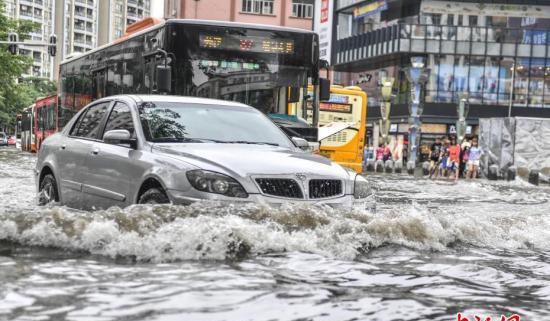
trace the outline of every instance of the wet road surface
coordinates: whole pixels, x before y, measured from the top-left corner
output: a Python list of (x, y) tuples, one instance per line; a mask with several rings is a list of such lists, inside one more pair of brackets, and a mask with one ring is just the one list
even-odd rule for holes
[(474, 314), (500, 320), (500, 316), (516, 314), (523, 320), (550, 320), (550, 188), (534, 187), (522, 182), (459, 182), (415, 180), (405, 176), (369, 176), (377, 190), (377, 211), (344, 212), (324, 208), (289, 206), (275, 209), (256, 205), (234, 206), (206, 203), (186, 207), (170, 206), (133, 206), (125, 209), (113, 208), (103, 211), (87, 212), (56, 206), (42, 208), (36, 206), (33, 176), (34, 156), (0, 147), (0, 320), (384, 320), (455, 320), (459, 311), (474, 321)]

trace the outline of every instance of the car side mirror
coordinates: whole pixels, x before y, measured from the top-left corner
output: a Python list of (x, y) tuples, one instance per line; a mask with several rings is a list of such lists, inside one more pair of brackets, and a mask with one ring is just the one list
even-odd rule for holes
[(330, 80), (325, 78), (319, 78), (319, 92), (320, 90), (319, 97), (320, 101), (329, 101), (330, 99)]
[(159, 93), (170, 93), (171, 91), (171, 67), (167, 65), (158, 65), (156, 68), (156, 74), (157, 78), (156, 81), (157, 85), (157, 89)]
[(302, 138), (298, 137), (292, 137), (291, 139), (296, 147), (306, 150), (309, 149), (309, 142), (306, 140)]
[(103, 139), (105, 143), (112, 144), (129, 144), (133, 149), (137, 148), (137, 140), (131, 138), (131, 135), (129, 131), (125, 129), (116, 129), (114, 130), (110, 130), (106, 132), (105, 133)]

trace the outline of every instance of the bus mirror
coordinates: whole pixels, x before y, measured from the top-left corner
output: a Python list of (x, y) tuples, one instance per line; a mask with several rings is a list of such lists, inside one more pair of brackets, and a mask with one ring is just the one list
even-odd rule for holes
[(287, 103), (296, 103), (300, 101), (300, 88), (296, 87), (290, 87)]
[(163, 93), (170, 93), (171, 91), (171, 67), (167, 65), (158, 65), (156, 69), (157, 73), (157, 80), (156, 78), (158, 92)]
[(330, 100), (330, 80), (325, 78), (319, 78), (320, 101), (326, 101)]

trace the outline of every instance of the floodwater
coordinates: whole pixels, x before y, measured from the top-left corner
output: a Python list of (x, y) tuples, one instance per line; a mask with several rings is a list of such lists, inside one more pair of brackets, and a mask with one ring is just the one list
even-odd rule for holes
[(403, 176), (369, 176), (376, 188), (377, 211), (342, 212), (326, 208), (291, 206), (276, 209), (255, 205), (230, 207), (212, 203), (196, 204), (188, 207), (166, 206), (134, 206), (126, 209), (112, 208), (106, 211), (84, 212), (57, 206), (42, 208), (36, 206), (32, 173), (35, 157), (3, 147), (0, 151), (0, 320), (345, 320), (374, 320), (389, 321), (435, 320), (456, 321), (458, 311), (475, 321), (474, 315), (510, 318), (514, 313), (523, 320), (550, 320), (550, 188), (534, 187), (522, 182), (459, 182), (416, 180)]

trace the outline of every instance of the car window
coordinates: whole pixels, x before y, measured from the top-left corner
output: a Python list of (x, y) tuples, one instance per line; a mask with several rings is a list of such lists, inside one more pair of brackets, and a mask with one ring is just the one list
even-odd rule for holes
[(270, 120), (263, 114), (255, 109), (251, 108), (186, 103), (168, 102), (146, 102), (139, 109), (141, 122), (146, 139), (153, 142), (173, 142), (195, 140), (211, 140), (223, 143), (240, 142), (273, 144), (288, 147), (293, 146), (286, 135)]
[(101, 121), (110, 103), (111, 102), (105, 102), (89, 107), (85, 112), (79, 119), (71, 132), (71, 136), (75, 136), (88, 138), (92, 138), (94, 139), (98, 137), (98, 133), (101, 125)]
[(133, 138), (135, 132), (134, 125), (130, 109), (125, 103), (117, 102), (113, 108), (108, 118), (104, 132), (111, 130), (121, 129), (125, 129), (129, 131)]

